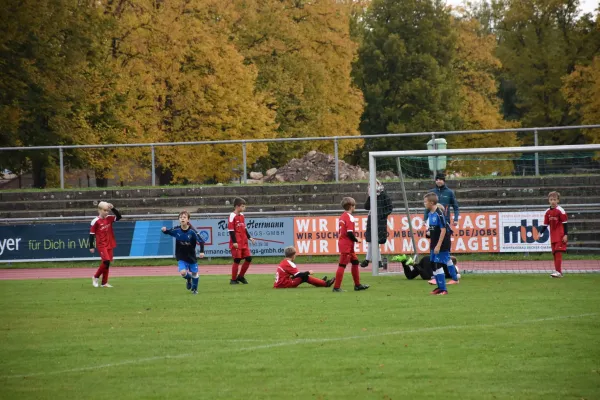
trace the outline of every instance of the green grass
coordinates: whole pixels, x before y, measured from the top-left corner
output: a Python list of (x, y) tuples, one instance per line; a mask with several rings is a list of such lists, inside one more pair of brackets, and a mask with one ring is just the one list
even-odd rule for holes
[[(553, 259), (551, 253), (531, 253), (527, 255), (514, 253), (491, 254), (481, 253), (479, 254), (457, 254), (458, 262), (465, 261), (549, 261)], [(70, 268), (93, 267), (97, 266), (98, 260), (90, 260), (88, 261), (62, 261), (46, 262), (0, 263), (0, 269), (19, 269), (42, 268)], [(172, 266), (175, 262), (173, 258), (164, 258), (160, 259), (137, 259), (115, 260), (114, 265), (121, 266)], [(295, 261), (300, 264), (313, 263), (318, 263), (337, 264), (339, 258), (338, 254), (329, 256), (298, 256)], [(564, 257), (569, 260), (597, 260), (600, 256), (595, 253), (570, 253)], [(201, 264), (220, 265), (231, 265), (231, 258), (212, 258), (199, 261)], [(253, 264), (276, 264), (281, 260), (276, 257), (255, 256), (253, 259)], [(362, 260), (364, 256), (358, 256)], [(388, 254), (388, 258), (392, 257)]]
[[(250, 285), (228, 286), (226, 276), (202, 276), (199, 295), (191, 296), (179, 277), (133, 278), (113, 278), (114, 289), (93, 289), (88, 280), (0, 281), (0, 398), (13, 399), (338, 399), (600, 399), (600, 275), (570, 275), (557, 281), (541, 275), (522, 276), (510, 275), (469, 276), (446, 297), (428, 296), (429, 286), (422, 281), (409, 281), (399, 277), (373, 277), (363, 274), (363, 282), (373, 285), (368, 291), (336, 294), (325, 288), (272, 289), (272, 275), (249, 275)], [(351, 278), (347, 273), (343, 287), (351, 289)]]

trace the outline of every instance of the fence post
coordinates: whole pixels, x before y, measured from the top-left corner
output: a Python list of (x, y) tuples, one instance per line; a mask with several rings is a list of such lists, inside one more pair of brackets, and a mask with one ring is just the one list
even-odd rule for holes
[(243, 142), (242, 143), (242, 147), (243, 171), (243, 183), (246, 184), (247, 184), (247, 145), (245, 141)]
[[(535, 159), (535, 175), (536, 177), (539, 176), (539, 153), (536, 152), (534, 155)], [(534, 131), (534, 146), (538, 146), (538, 132), (536, 128)]]
[(60, 185), (61, 189), (64, 189), (64, 158), (63, 149), (61, 146), (59, 149), (59, 154), (60, 174)]
[(155, 149), (154, 145), (151, 145), (151, 167), (152, 171), (151, 172), (152, 182), (152, 186), (154, 186), (156, 185), (155, 166)]
[[(437, 174), (437, 165), (438, 160), (437, 156), (435, 156), (433, 165), (434, 166), (433, 171), (433, 178), (435, 181), (435, 178)], [(437, 148), (436, 138), (435, 134), (432, 134), (432, 148), (434, 151), (438, 149)]]
[(339, 181), (339, 168), (338, 149), (338, 141), (337, 137), (334, 137), (334, 151), (335, 171), (335, 180), (337, 184)]

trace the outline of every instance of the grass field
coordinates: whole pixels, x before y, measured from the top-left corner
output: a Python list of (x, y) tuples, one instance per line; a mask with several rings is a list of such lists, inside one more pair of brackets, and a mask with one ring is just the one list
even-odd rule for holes
[[(570, 275), (557, 281), (541, 275), (498, 275), (468, 276), (446, 296), (428, 296), (430, 287), (422, 281), (411, 281), (398, 277), (373, 277), (363, 274), (363, 282), (373, 285), (367, 292), (332, 293), (330, 289), (307, 287), (284, 290), (272, 290), (272, 275), (249, 275), (250, 285), (229, 286), (227, 276), (202, 276), (198, 296), (190, 295), (181, 278), (112, 278), (113, 289), (93, 289), (89, 280), (0, 281), (0, 398), (5, 399), (428, 399), (600, 399), (600, 275)], [(351, 289), (351, 278), (347, 273), (343, 287)]]

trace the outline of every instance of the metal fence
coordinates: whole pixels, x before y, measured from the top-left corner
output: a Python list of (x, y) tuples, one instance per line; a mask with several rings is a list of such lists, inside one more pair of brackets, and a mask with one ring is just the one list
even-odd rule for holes
[[(600, 128), (600, 124), (596, 125), (587, 125), (552, 127), (524, 128), (481, 130), (434, 132), (398, 133), (358, 136), (341, 136), (319, 137), (260, 139), (238, 140), (204, 141), (157, 143), (113, 144), (81, 145), (40, 146), (18, 147), (0, 147), (1, 151), (59, 150), (60, 186), (64, 190), (65, 184), (64, 149), (73, 149), (113, 148), (130, 147), (149, 147), (151, 151), (151, 168), (152, 186), (156, 186), (155, 163), (155, 147), (194, 145), (240, 144), (242, 148), (242, 161), (243, 173), (241, 183), (247, 183), (247, 145), (254, 143), (269, 143), (315, 141), (333, 141), (334, 147), (335, 173), (335, 181), (339, 183), (339, 164), (338, 145), (341, 140), (368, 140), (384, 138), (429, 137), (433, 140), (434, 146), (433, 150), (436, 150), (435, 139), (439, 137), (457, 135), (504, 133), (512, 132), (533, 134), (533, 146), (539, 146), (539, 135), (548, 132), (581, 129), (591, 129)], [(539, 176), (539, 162), (538, 153), (535, 153), (535, 176)]]

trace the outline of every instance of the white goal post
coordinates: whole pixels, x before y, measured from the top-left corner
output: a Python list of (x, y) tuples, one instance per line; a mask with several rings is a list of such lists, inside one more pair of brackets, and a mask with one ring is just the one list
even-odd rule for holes
[[(592, 152), (596, 152), (600, 151), (600, 144), (590, 144), (588, 145), (533, 146), (525, 147), (506, 147), (484, 148), (456, 149), (430, 150), (390, 151), (381, 151), (369, 152), (369, 184), (370, 208), (371, 216), (370, 223), (371, 239), (369, 246), (373, 244), (372, 249), (372, 273), (375, 277), (380, 274), (379, 269), (379, 262), (381, 259), (381, 253), (378, 244), (378, 220), (377, 215), (378, 211), (376, 186), (377, 166), (378, 159), (387, 158), (395, 158), (398, 164), (399, 176), (407, 214), (409, 210), (408, 200), (406, 196), (406, 191), (400, 167), (400, 160), (404, 157), (421, 157), (424, 159), (428, 157), (451, 156), (469, 156), (473, 157), (500, 154), (526, 154), (536, 153), (537, 160), (537, 153), (547, 153)], [(416, 253), (417, 248), (414, 244), (413, 226), (409, 226), (414, 248)]]

